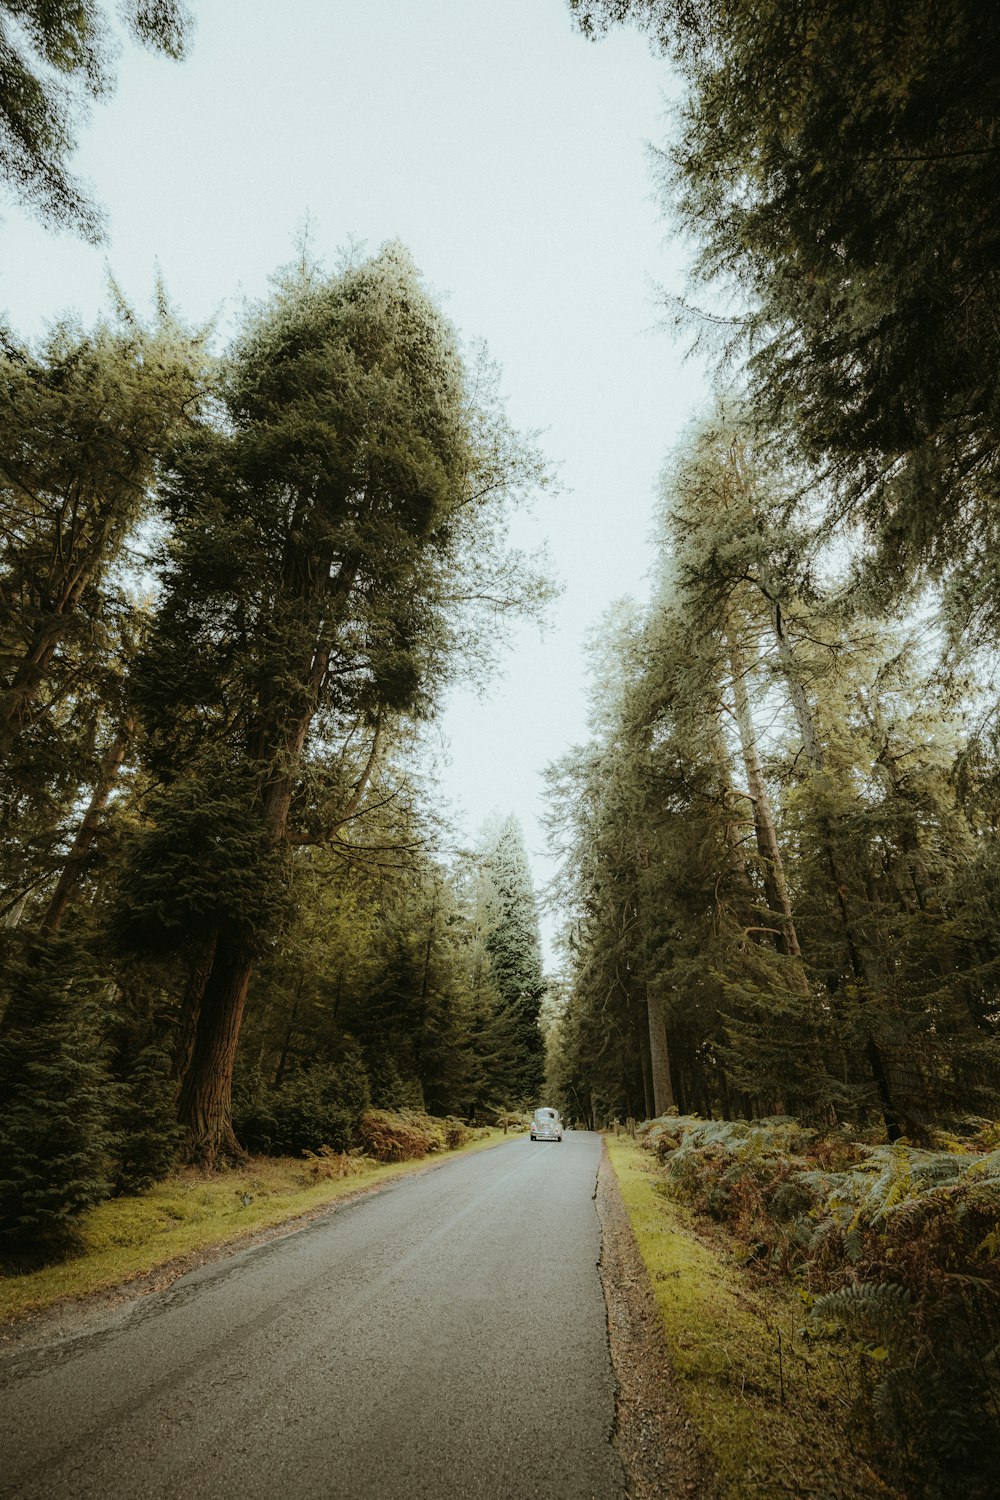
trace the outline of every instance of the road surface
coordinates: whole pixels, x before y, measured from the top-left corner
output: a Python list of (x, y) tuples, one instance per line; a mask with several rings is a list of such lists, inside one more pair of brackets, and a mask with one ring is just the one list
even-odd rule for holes
[(608, 1354), (606, 1311), (597, 1270), (601, 1235), (592, 1197), (601, 1148), (597, 1135), (572, 1132), (560, 1143), (532, 1143), (522, 1136), (356, 1200), (299, 1231), (189, 1273), (170, 1288), (98, 1319), (75, 1336), (0, 1359), (0, 1495), (23, 1497), (162, 1497), (381, 1500), (615, 1500), (624, 1493), (622, 1473), (612, 1440), (615, 1387)]

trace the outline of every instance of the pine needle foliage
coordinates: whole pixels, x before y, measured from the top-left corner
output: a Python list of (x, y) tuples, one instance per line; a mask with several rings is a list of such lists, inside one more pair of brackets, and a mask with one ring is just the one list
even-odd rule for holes
[[(67, 159), (74, 148), (77, 128), (92, 103), (113, 92), (119, 44), (105, 7), (95, 0), (6, 0), (0, 11), (0, 173), (17, 196), (53, 225), (72, 227), (91, 242), (104, 238), (103, 216), (69, 172)], [(174, 59), (183, 56), (192, 32), (190, 12), (180, 0), (129, 0), (116, 9), (133, 41)]]
[(74, 1222), (81, 1212), (108, 1196), (116, 1091), (105, 1064), (96, 1009), (86, 991), (86, 964), (74, 940), (55, 938), (36, 950), (18, 979), (18, 1021), (0, 1032), (0, 1254), (13, 1257), (29, 1254), (38, 1257), (66, 1252), (74, 1243)]
[(681, 129), (660, 154), (663, 203), (700, 245), (695, 274), (715, 305), (733, 308), (725, 354), (744, 363), (761, 425), (832, 482), (815, 493), (833, 525), (850, 513), (875, 542), (865, 570), (869, 586), (883, 602), (909, 590), (925, 569), (947, 582), (956, 640), (971, 624), (996, 638), (998, 420), (994, 376), (998, 353), (994, 308), (1000, 264), (993, 205), (1000, 189), (997, 145), (1000, 17), (980, 0), (880, 0), (863, 8), (831, 0), (804, 7), (793, 0), (571, 0), (571, 7), (591, 34), (616, 24), (634, 22), (672, 59), (686, 88)]

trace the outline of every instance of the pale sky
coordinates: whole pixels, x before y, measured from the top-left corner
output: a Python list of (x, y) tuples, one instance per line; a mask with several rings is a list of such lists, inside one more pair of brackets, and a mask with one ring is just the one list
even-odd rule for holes
[[(190, 59), (177, 65), (129, 47), (122, 59), (118, 92), (84, 125), (75, 165), (110, 214), (110, 244), (98, 250), (47, 230), (7, 202), (0, 223), (0, 309), (21, 334), (31, 336), (68, 309), (91, 321), (102, 304), (108, 267), (132, 301), (145, 308), (158, 264), (179, 311), (191, 322), (217, 316), (224, 328), (245, 296), (263, 295), (270, 272), (291, 257), (295, 231), (309, 214), (316, 254), (332, 263), (338, 246), (360, 239), (372, 253), (389, 238), (401, 238), (464, 337), (485, 339), (502, 368), (509, 413), (518, 427), (543, 429), (542, 447), (559, 471), (563, 492), (515, 527), (518, 543), (531, 547), (546, 536), (564, 592), (551, 610), (548, 632), (517, 629), (485, 698), (454, 692), (439, 726), (451, 750), (441, 784), (469, 839), (493, 811), (520, 817), (540, 885), (549, 875), (539, 823), (542, 768), (586, 735), (584, 637), (610, 602), (625, 593), (645, 595), (652, 492), (664, 456), (706, 393), (700, 371), (657, 325), (656, 285), (684, 291), (683, 258), (653, 200), (645, 143), (664, 140), (666, 71), (639, 36), (622, 32), (594, 45), (575, 33), (565, 0), (248, 0), (190, 0), (198, 22)], [(543, 923), (549, 953), (553, 921)]]

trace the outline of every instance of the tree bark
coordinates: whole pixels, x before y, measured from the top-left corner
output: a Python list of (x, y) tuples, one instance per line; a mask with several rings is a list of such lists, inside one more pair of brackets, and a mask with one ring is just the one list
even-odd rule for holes
[[(190, 1007), (195, 1033), (179, 1095), (179, 1119), (187, 1134), (187, 1154), (191, 1159), (211, 1162), (220, 1156), (237, 1156), (241, 1153), (231, 1126), (231, 1088), (238, 1038), (255, 959), (252, 937), (223, 930), (219, 936), (195, 1018)], [(274, 848), (287, 841), (289, 815), (299, 762), (324, 688), (330, 660), (330, 635), (337, 611), (345, 605), (359, 568), (355, 559), (345, 559), (325, 599), (316, 597), (309, 571), (299, 555), (289, 557), (283, 582), (298, 585), (302, 607), (315, 606), (321, 617), (312, 649), (296, 688), (283, 688), (273, 682), (262, 690), (259, 709), (248, 735), (249, 757), (267, 772), (258, 810)], [(321, 558), (317, 576), (328, 576), (329, 564)]]
[(742, 652), (732, 634), (729, 643), (736, 717), (749, 791), (752, 799), (754, 823), (767, 904), (778, 920), (780, 951), (799, 961), (795, 966), (795, 987), (806, 997), (809, 993), (808, 981), (801, 961), (802, 957), (791, 905), (769, 797), (760, 761), (746, 682), (746, 668)]
[(187, 1158), (212, 1166), (222, 1159), (238, 1159), (244, 1154), (235, 1137), (232, 1124), (232, 1081), (238, 1042), (254, 957), (250, 939), (244, 935), (231, 930), (220, 933), (211, 971), (201, 1005), (192, 1056), (181, 1089), (178, 1107), (179, 1120), (187, 1132)]
[(666, 1008), (664, 998), (658, 985), (647, 986), (648, 1022), (654, 1109), (657, 1117), (666, 1113), (676, 1105), (671, 1079), (666, 1022)]
[(639, 1023), (637, 1027), (642, 1073), (645, 1119), (653, 1118), (656, 1114), (652, 1074), (648, 1003), (642, 1002), (640, 1008)]
[(181, 1002), (178, 1032), (174, 1054), (173, 1076), (177, 1081), (178, 1097), (190, 1067), (195, 1047), (202, 1002), (213, 964), (218, 938), (217, 929), (203, 939), (195, 955)]

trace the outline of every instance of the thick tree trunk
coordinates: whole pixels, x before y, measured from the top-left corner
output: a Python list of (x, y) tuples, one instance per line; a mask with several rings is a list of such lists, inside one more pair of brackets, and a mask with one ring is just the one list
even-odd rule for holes
[[(754, 821), (767, 903), (775, 917), (779, 935), (778, 946), (792, 961), (790, 968), (791, 987), (806, 1001), (811, 1001), (811, 992), (797, 933), (770, 801), (761, 766), (747, 688), (745, 663), (738, 643), (732, 635), (729, 642), (737, 723), (750, 794), (753, 799)], [(822, 1051), (822, 1041), (818, 1027), (812, 1026), (811, 1061), (818, 1075), (826, 1072)], [(832, 1105), (826, 1105), (823, 1112), (831, 1125), (837, 1120)], [(778, 1113), (784, 1113), (784, 1101), (777, 1104)]]
[[(283, 596), (314, 612), (316, 635), (296, 686), (290, 688), (274, 679), (262, 689), (254, 722), (247, 729), (247, 755), (264, 772), (264, 785), (258, 810), (275, 849), (287, 842), (289, 814), (302, 752), (325, 686), (330, 662), (330, 640), (358, 575), (359, 560), (346, 557), (333, 581), (329, 582), (330, 559), (304, 556), (295, 538), (302, 519), (291, 524), (288, 550), (282, 571)], [(251, 938), (224, 931), (220, 933), (196, 1018), (194, 1043), (180, 1089), (179, 1118), (187, 1133), (187, 1154), (193, 1159), (212, 1161), (220, 1155), (239, 1154), (231, 1120), (231, 1085), (240, 1027), (254, 964), (254, 950)]]
[(219, 933), (214, 931), (202, 941), (195, 955), (181, 1002), (178, 1031), (173, 1062), (173, 1076), (177, 1081), (178, 1097), (190, 1067), (195, 1047), (202, 1002), (212, 969)]
[(648, 1119), (653, 1118), (656, 1113), (651, 1058), (648, 1005), (643, 1001), (639, 1008), (638, 1024), (637, 1029), (641, 1063), (644, 1101), (644, 1118)]
[(666, 1022), (666, 1008), (664, 998), (658, 985), (647, 986), (647, 1002), (654, 1111), (657, 1118), (676, 1106), (671, 1077)]
[(191, 1062), (184, 1079), (178, 1106), (179, 1119), (187, 1134), (187, 1154), (189, 1158), (212, 1166), (221, 1159), (238, 1159), (242, 1154), (232, 1128), (232, 1081), (239, 1035), (253, 963), (253, 950), (248, 938), (233, 931), (224, 931), (219, 937), (212, 969), (202, 1001)]

